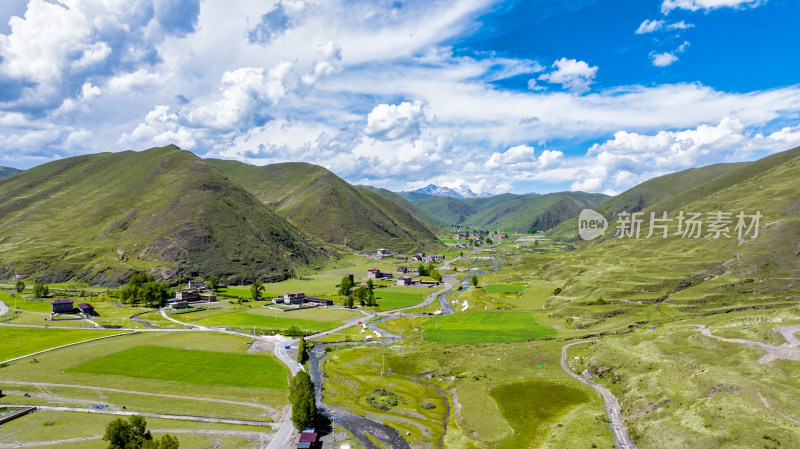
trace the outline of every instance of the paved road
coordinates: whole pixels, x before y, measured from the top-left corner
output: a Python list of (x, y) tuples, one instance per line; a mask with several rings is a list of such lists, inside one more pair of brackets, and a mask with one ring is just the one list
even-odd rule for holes
[(615, 396), (607, 389), (601, 385), (586, 379), (572, 371), (567, 364), (567, 352), (570, 347), (580, 344), (591, 342), (597, 340), (584, 340), (567, 344), (562, 347), (561, 359), (560, 363), (563, 370), (578, 381), (591, 387), (597, 391), (603, 398), (607, 414), (610, 421), (611, 429), (614, 435), (615, 442), (617, 449), (636, 449), (629, 436), (620, 412), (620, 406)]
[[(185, 415), (178, 415), (154, 413), (144, 413), (140, 412), (102, 409), (93, 409), (85, 407), (55, 406), (35, 405), (38, 410), (47, 411), (78, 412), (97, 414), (125, 416), (132, 416), (136, 415), (146, 417), (201, 422), (232, 424), (263, 427), (274, 427), (275, 423), (259, 421), (246, 420)], [(15, 407), (30, 407), (30, 405), (20, 404), (6, 404), (4, 405)]]

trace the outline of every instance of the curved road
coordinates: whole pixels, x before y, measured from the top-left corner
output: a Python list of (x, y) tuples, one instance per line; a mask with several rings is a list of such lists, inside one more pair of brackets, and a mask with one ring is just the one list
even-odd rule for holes
[(567, 363), (567, 352), (570, 347), (580, 344), (596, 341), (598, 340), (583, 340), (570, 343), (562, 347), (562, 350), (560, 363), (563, 370), (578, 381), (593, 388), (602, 396), (605, 404), (605, 408), (610, 421), (611, 429), (614, 435), (615, 442), (617, 449), (635, 449), (635, 445), (631, 441), (621, 416), (619, 403), (614, 395), (607, 389), (601, 385), (586, 379), (570, 370)]

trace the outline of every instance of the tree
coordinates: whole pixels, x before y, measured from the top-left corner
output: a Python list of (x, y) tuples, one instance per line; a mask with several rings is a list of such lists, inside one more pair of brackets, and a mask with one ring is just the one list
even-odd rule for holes
[(216, 291), (218, 289), (220, 280), (218, 276), (214, 275), (210, 275), (208, 278), (206, 283), (208, 286), (212, 291)]
[(368, 291), (367, 304), (369, 306), (374, 307), (378, 305), (375, 298), (374, 292), (371, 290)]
[(297, 429), (303, 429), (313, 427), (316, 420), (315, 387), (308, 373), (304, 371), (299, 371), (292, 380), (290, 387), (290, 402), (292, 406), (292, 422)]
[(368, 279), (366, 283), (366, 285), (369, 291), (372, 291), (374, 287), (374, 283), (372, 279)]
[(493, 242), (491, 238), (487, 238), (486, 241), (486, 243), (490, 245), (494, 243)]
[(463, 251), (461, 251), (459, 255), (459, 257), (463, 257), (464, 255)]
[(298, 347), (298, 351), (297, 362), (303, 364), (308, 360), (308, 354), (309, 348), (307, 343), (305, 340), (304, 336), (301, 335)]
[(358, 301), (361, 306), (366, 306), (367, 304), (368, 293), (369, 291), (366, 286), (361, 285), (355, 290), (352, 295), (354, 299)]
[(344, 307), (349, 308), (353, 308), (354, 304), (353, 296), (349, 295), (345, 297), (344, 302)]
[(21, 294), (24, 290), (25, 288), (25, 284), (22, 280), (18, 280), (16, 283), (15, 287), (17, 292)]
[(43, 284), (37, 283), (35, 283), (33, 289), (34, 297), (38, 298), (42, 298), (48, 296), (49, 294), (49, 290), (48, 286)]
[(162, 307), (167, 299), (171, 296), (171, 293), (164, 281), (159, 282), (148, 282), (144, 284), (137, 290), (135, 303), (142, 304), (148, 307)]
[(474, 287), (478, 287), (479, 281), (477, 276), (473, 276), (471, 279), (471, 282)]
[(262, 282), (255, 280), (252, 284), (250, 288), (251, 298), (254, 300), (258, 300), (261, 296), (262, 292), (264, 291), (264, 287)]
[(341, 281), (339, 293), (343, 296), (348, 296), (353, 286), (353, 282), (350, 277), (351, 276), (344, 276)]
[(559, 288), (555, 288), (552, 294), (553, 296), (557, 296), (562, 292), (562, 288), (558, 287)]
[(442, 281), (442, 277), (440, 273), (436, 270), (435, 269), (431, 269), (428, 275), (432, 278), (436, 280), (441, 282)]
[(130, 417), (128, 421), (118, 418), (109, 423), (106, 428), (103, 440), (110, 442), (109, 443), (108, 449), (179, 449), (179, 443), (176, 437), (166, 434), (159, 440), (154, 440), (151, 434), (146, 428), (146, 420), (140, 416), (136, 415)]

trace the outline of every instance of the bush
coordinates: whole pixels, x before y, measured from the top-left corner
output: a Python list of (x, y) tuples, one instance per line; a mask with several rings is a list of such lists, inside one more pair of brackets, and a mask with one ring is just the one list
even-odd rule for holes
[(436, 405), (430, 402), (426, 401), (425, 401), (420, 404), (420, 407), (426, 410), (430, 410), (436, 408)]

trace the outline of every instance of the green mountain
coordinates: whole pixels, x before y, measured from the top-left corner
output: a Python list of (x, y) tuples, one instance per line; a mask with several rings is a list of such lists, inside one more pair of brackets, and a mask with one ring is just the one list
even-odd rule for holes
[(20, 172), (21, 170), (16, 169), (16, 168), (0, 166), (0, 179), (5, 178)]
[(477, 212), (475, 209), (461, 199), (449, 197), (433, 196), (427, 196), (417, 198), (416, 205), (430, 214), (443, 223), (450, 225), (461, 223), (470, 216)]
[[(560, 304), (554, 316), (568, 318), (572, 326), (600, 329), (620, 320), (659, 320), (677, 316), (702, 316), (752, 308), (773, 308), (796, 307), (798, 301), (796, 284), (800, 276), (800, 201), (796, 183), (800, 176), (800, 147), (753, 162), (736, 165), (733, 169), (691, 188), (642, 209), (644, 220), (639, 238), (613, 237), (617, 221), (611, 221), (606, 237), (579, 244), (581, 251), (570, 252), (550, 262), (540, 274), (561, 284), (564, 293), (553, 304)], [(689, 238), (677, 233), (677, 218), (680, 212), (699, 212), (702, 229), (699, 238)], [(671, 221), (667, 238), (658, 230), (648, 239), (651, 211), (660, 216), (666, 210)], [(708, 222), (717, 212), (731, 213), (723, 227), (728, 234), (715, 239)], [(585, 301), (603, 298), (609, 305), (601, 307), (584, 307)], [(740, 211), (745, 214), (742, 236), (736, 228)], [(757, 214), (762, 215), (757, 223), (752, 218)]]
[(115, 285), (122, 283), (135, 271), (146, 270), (161, 278), (176, 280), (190, 276), (215, 274), (230, 282), (245, 282), (258, 278), (268, 280), (283, 279), (296, 269), (324, 262), (328, 255), (321, 248), (209, 163), (174, 146), (138, 152), (106, 153), (74, 157), (44, 164), (0, 181), (0, 276), (6, 279), (18, 274), (45, 282), (57, 282), (76, 279), (98, 284)]
[(443, 246), (432, 231), (403, 208), (392, 201), (368, 190), (351, 185), (323, 167), (305, 163), (289, 163), (275, 164), (259, 167), (236, 161), (210, 159), (209, 162), (240, 184), (285, 219), (307, 234), (329, 243), (344, 245), (357, 250), (373, 251), (379, 248), (386, 248), (391, 251), (407, 253), (419, 250), (436, 250)]
[[(747, 165), (749, 163), (720, 163), (707, 166), (689, 169), (650, 179), (592, 208), (607, 218), (611, 217), (620, 212), (638, 212), (663, 200), (674, 197), (686, 191)], [(564, 222), (553, 230), (550, 235), (557, 238), (567, 238), (576, 236), (578, 227), (577, 216)]]
[(367, 190), (383, 197), (393, 202), (405, 210), (433, 231), (445, 228), (445, 224), (426, 211), (396, 193), (386, 189), (363, 185), (359, 185), (358, 188)]
[(447, 224), (509, 232), (531, 233), (551, 229), (564, 221), (576, 216), (584, 209), (596, 206), (609, 198), (607, 195), (581, 192), (562, 192), (543, 195), (533, 194), (518, 195), (509, 193), (483, 198), (458, 198), (431, 196), (415, 192), (401, 192), (402, 196), (441, 221)]

